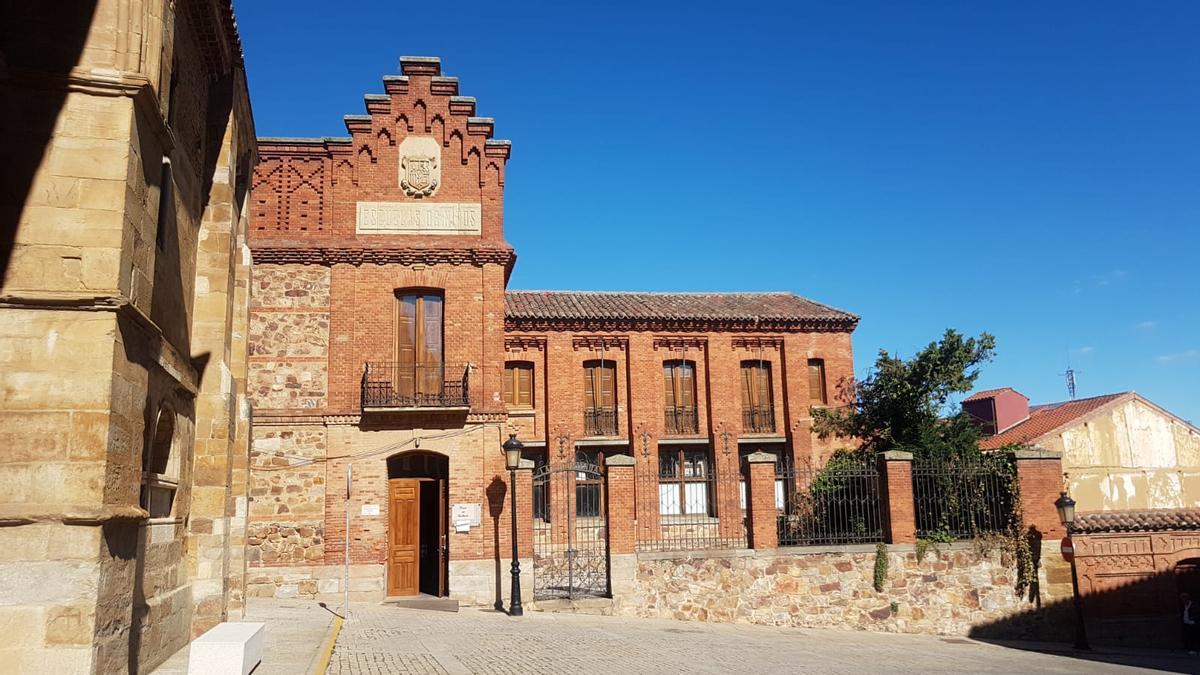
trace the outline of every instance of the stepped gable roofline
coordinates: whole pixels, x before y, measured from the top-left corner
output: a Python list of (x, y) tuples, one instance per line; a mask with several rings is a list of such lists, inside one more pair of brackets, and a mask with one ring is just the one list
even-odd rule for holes
[(853, 330), (859, 319), (857, 315), (787, 292), (615, 292), (593, 291), (520, 291), (506, 291), (506, 321), (515, 326), (531, 323), (556, 324), (618, 324), (711, 324), (750, 330), (760, 327), (764, 330), (778, 329)]
[(1193, 508), (1131, 510), (1119, 510), (1078, 514), (1073, 528), (1073, 532), (1088, 533), (1188, 530), (1200, 530), (1200, 508)]

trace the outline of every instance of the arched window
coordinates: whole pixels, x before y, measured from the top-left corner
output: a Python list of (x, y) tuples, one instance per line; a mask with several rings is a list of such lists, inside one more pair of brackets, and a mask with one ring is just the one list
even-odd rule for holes
[(505, 364), (503, 383), (503, 401), (509, 408), (532, 408), (534, 400), (533, 393), (533, 363), (525, 361), (510, 361)]
[(694, 435), (699, 433), (696, 400), (695, 365), (693, 361), (675, 360), (664, 362), (665, 433), (669, 435)]
[(179, 470), (179, 459), (174, 451), (175, 442), (176, 416), (174, 410), (166, 403), (159, 408), (150, 442), (145, 447), (143, 458), (141, 506), (148, 511), (151, 518), (170, 517), (174, 498), (178, 486)]

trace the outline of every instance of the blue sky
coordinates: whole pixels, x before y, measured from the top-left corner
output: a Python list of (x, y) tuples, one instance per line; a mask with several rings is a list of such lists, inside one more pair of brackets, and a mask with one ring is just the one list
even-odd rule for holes
[(861, 314), (854, 348), (860, 376), (881, 348), (909, 355), (950, 328), (997, 335), (999, 356), (984, 371), (979, 387), (1014, 386), (1037, 402), (1064, 400), (1067, 359), (1077, 371), (1079, 397), (1132, 389), (1200, 424), (1200, 79), (1200, 2), (1049, 2), (679, 3), (345, 3), (244, 0), (237, 3), (259, 135), (345, 135), (342, 115), (364, 113), (362, 94), (382, 92), (382, 75), (397, 73), (400, 54), (441, 55), (444, 73), (460, 77), (460, 93), (477, 97), (479, 114), (496, 118), (496, 136), (514, 142), (506, 183), (506, 235), (520, 254), (511, 288), (642, 290), (788, 290)]

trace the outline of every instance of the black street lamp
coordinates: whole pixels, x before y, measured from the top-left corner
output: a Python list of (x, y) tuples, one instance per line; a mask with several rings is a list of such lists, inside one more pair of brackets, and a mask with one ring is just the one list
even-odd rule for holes
[[(1081, 650), (1091, 650), (1087, 637), (1077, 575), (1077, 571), (1072, 541), (1072, 553), (1070, 561), (1076, 623), (1075, 648)], [(1066, 530), (1069, 539), (1075, 519), (1075, 508), (1076, 502), (1069, 496), (1067, 492), (1063, 491), (1055, 504), (1061, 522)]]
[(521, 600), (520, 577), (520, 565), (518, 557), (517, 502), (516, 489), (516, 476), (515, 472), (520, 466), (523, 444), (516, 438), (516, 434), (512, 433), (502, 446), (505, 454), (506, 466), (510, 473), (510, 479), (512, 526), (511, 596), (509, 616), (523, 616), (523, 610)]

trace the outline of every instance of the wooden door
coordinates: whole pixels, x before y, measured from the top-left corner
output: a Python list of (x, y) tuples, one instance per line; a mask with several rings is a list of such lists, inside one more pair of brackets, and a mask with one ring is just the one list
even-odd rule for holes
[(420, 564), (419, 554), (420, 532), (420, 481), (416, 479), (394, 479), (389, 481), (389, 540), (387, 582), (387, 594), (393, 597), (419, 594)]

